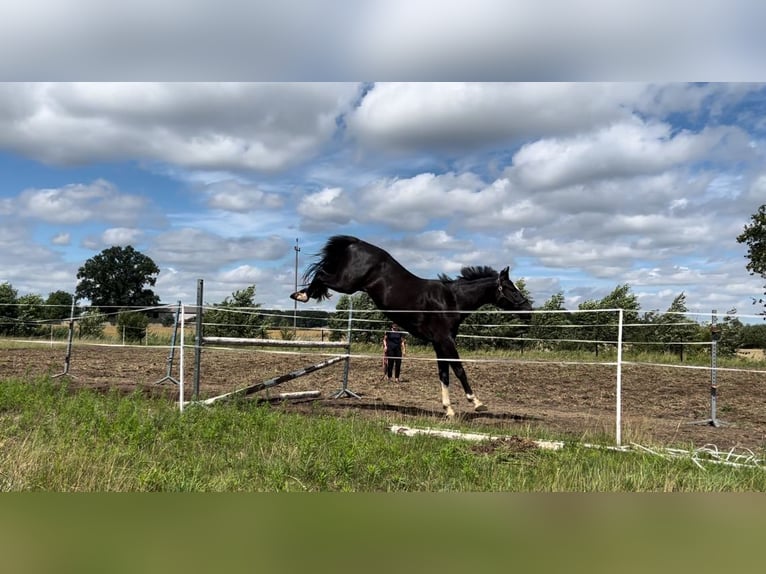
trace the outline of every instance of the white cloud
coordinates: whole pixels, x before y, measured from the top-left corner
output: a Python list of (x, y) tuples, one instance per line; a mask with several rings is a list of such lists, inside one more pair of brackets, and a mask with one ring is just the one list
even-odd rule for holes
[(118, 227), (105, 230), (101, 236), (101, 240), (104, 245), (111, 246), (124, 246), (134, 244), (144, 235), (142, 229)]
[(265, 192), (251, 184), (244, 184), (235, 180), (230, 179), (224, 181), (213, 183), (205, 187), (204, 191), (207, 197), (207, 203), (209, 207), (226, 211), (245, 213), (265, 209), (275, 210), (283, 207), (284, 199), (278, 194)]
[(71, 241), (71, 235), (68, 233), (61, 232), (63, 233), (59, 233), (52, 237), (51, 242), (53, 245), (66, 246), (70, 245)]
[(739, 130), (727, 128), (713, 128), (704, 130), (698, 134), (684, 132), (673, 134), (671, 126), (665, 123), (647, 124), (635, 118), (628, 122), (613, 124), (594, 133), (581, 134), (571, 138), (545, 139), (524, 145), (514, 157), (509, 173), (518, 178), (523, 185), (533, 188), (561, 187), (606, 178), (621, 178), (659, 173), (683, 164), (703, 160), (723, 148), (729, 154), (735, 154), (741, 158), (748, 155), (747, 139)]
[(17, 198), (9, 200), (6, 204), (21, 217), (36, 219), (51, 223), (64, 224), (77, 224), (98, 219), (118, 223), (130, 224), (142, 219), (146, 220), (144, 210), (150, 205), (146, 199), (139, 196), (120, 193), (113, 183), (103, 180), (97, 180), (89, 184), (70, 184), (59, 188), (37, 189), (32, 188), (23, 190)]
[(20, 85), (15, 93), (15, 85), (5, 86), (0, 96), (3, 100), (24, 101), (24, 105), (16, 105), (0, 116), (0, 146), (49, 163), (67, 165), (129, 157), (165, 162), (201, 169), (247, 169), (271, 171), (300, 163), (315, 154), (335, 133), (337, 117), (345, 112), (355, 96), (357, 88), (352, 84), (153, 84), (142, 83), (89, 84), (46, 84)]
[(417, 234), (412, 239), (410, 243), (412, 248), (426, 250), (453, 251), (461, 251), (472, 248), (471, 241), (462, 240), (455, 238), (443, 230), (432, 230)]
[(154, 238), (153, 245), (148, 251), (152, 258), (166, 265), (193, 271), (214, 269), (241, 261), (254, 260), (264, 261), (277, 259), (287, 254), (290, 247), (286, 241), (279, 236), (226, 238), (214, 234), (191, 228), (181, 228), (162, 233)]
[(464, 84), (397, 83), (393, 84), (376, 84), (349, 118), (349, 132), (368, 146), (402, 150), (442, 148), (456, 150), (495, 143), (503, 140), (512, 142), (523, 137), (574, 133), (625, 119), (629, 114), (622, 105), (641, 96), (643, 86), (630, 84), (566, 84), (556, 83)]
[(224, 271), (218, 274), (216, 278), (217, 280), (229, 285), (237, 285), (248, 286), (254, 284), (258, 285), (267, 282), (273, 281), (274, 277), (273, 270), (267, 270), (247, 265), (241, 265), (232, 269)]
[(297, 206), (297, 213), (303, 217), (302, 227), (310, 229), (322, 228), (329, 224), (341, 225), (349, 223), (353, 216), (353, 204), (351, 198), (340, 188), (325, 188), (320, 191), (306, 195)]
[(358, 217), (363, 221), (384, 223), (397, 229), (416, 230), (428, 225), (431, 221), (458, 215), (475, 215), (494, 209), (507, 195), (507, 182), (499, 182), (495, 185), (488, 186), (474, 173), (448, 174), (421, 173), (411, 178), (378, 180), (358, 192)]

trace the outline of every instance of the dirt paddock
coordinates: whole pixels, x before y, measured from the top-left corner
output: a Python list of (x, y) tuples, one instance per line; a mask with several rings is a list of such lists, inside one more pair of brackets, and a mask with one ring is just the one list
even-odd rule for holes
[[(726, 424), (717, 428), (707, 423), (710, 416), (710, 372), (706, 370), (624, 364), (622, 379), (622, 442), (691, 448), (714, 444), (719, 450), (749, 449), (761, 456), (766, 446), (766, 382), (763, 374), (755, 372), (718, 372), (717, 420)], [(487, 412), (474, 413), (455, 378), (451, 386), (453, 407), (464, 422), (510, 436), (523, 431), (574, 439), (615, 438), (615, 366), (522, 361), (474, 362), (467, 360), (465, 366), (476, 395), (490, 408)], [(342, 386), (344, 361), (251, 396), (272, 402), (276, 407), (310, 415), (359, 416), (409, 425), (415, 417), (432, 418), (435, 423), (444, 419), (435, 364), (427, 354), (404, 362), (401, 384), (389, 384), (383, 377), (381, 358), (351, 358), (348, 388), (362, 398), (331, 398)], [(70, 368), (70, 386), (130, 393), (138, 390), (150, 396), (178, 400), (178, 386), (170, 382), (155, 384), (167, 374), (167, 348), (74, 345)], [(208, 348), (202, 350), (200, 377), (200, 398), (211, 397), (323, 361), (330, 355), (324, 354), (257, 351), (251, 348), (231, 350)], [(59, 373), (63, 371), (65, 348), (47, 345), (29, 348), (0, 349), (0, 381), (15, 376), (34, 376)], [(291, 401), (277, 401), (278, 393), (319, 389), (320, 398)], [(186, 349), (184, 370), (186, 395), (191, 396), (194, 365), (193, 350)], [(177, 379), (179, 359), (176, 355), (171, 374)]]

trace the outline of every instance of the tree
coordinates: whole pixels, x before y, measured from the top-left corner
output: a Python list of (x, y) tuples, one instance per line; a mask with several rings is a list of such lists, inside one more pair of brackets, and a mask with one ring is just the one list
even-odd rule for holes
[(89, 307), (84, 310), (77, 323), (78, 327), (78, 338), (91, 338), (98, 339), (104, 336), (104, 324), (106, 321), (106, 316), (95, 308)]
[(572, 336), (571, 330), (565, 327), (572, 324), (571, 313), (565, 313), (564, 303), (565, 299), (563, 293), (560, 291), (551, 296), (549, 300), (544, 303), (540, 310), (545, 311), (553, 311), (549, 313), (537, 313), (533, 315), (532, 326), (530, 330), (530, 338), (539, 340), (538, 345), (542, 347), (551, 349), (562, 348), (565, 346), (558, 342), (548, 343), (542, 342), (549, 339), (566, 339)]
[(45, 302), (45, 318), (52, 321), (66, 320), (70, 317), (73, 295), (61, 290), (49, 293), (48, 297)]
[(352, 309), (352, 342), (375, 343), (380, 342), (389, 322), (385, 315), (380, 311), (367, 293), (359, 292), (352, 295), (342, 294), (336, 306), (336, 310), (329, 319), (328, 326), (330, 330), (330, 340), (336, 341), (345, 339), (347, 333), (349, 316), (348, 311), (350, 305)]
[[(756, 213), (751, 216), (751, 223), (745, 226), (743, 231), (737, 238), (737, 242), (747, 244), (748, 248), (748, 252), (746, 256), (749, 260), (746, 269), (753, 275), (757, 274), (766, 280), (766, 205), (761, 205)], [(754, 304), (758, 303), (766, 305), (766, 300), (762, 297), (758, 299), (753, 299)]]
[(686, 295), (682, 291), (674, 300), (664, 314), (648, 313), (643, 322), (650, 326), (643, 330), (647, 331), (646, 342), (662, 344), (662, 349), (666, 352), (674, 349), (678, 351), (683, 361), (684, 344), (695, 340), (699, 333), (699, 325), (684, 315), (689, 311), (686, 304)]
[[(597, 353), (599, 343), (611, 343), (617, 341), (618, 313), (599, 312), (596, 310), (611, 309), (623, 309), (623, 324), (637, 323), (640, 307), (637, 296), (633, 294), (628, 283), (617, 286), (612, 292), (599, 301), (591, 300), (585, 301), (579, 305), (578, 309), (582, 311), (593, 311), (574, 314), (574, 322), (582, 326), (578, 331), (578, 338), (585, 340), (590, 339), (596, 341), (595, 348)], [(634, 328), (626, 327), (623, 334), (625, 341), (635, 340), (633, 332)]]
[(78, 299), (90, 299), (92, 306), (106, 313), (114, 312), (127, 307), (147, 307), (159, 304), (159, 297), (145, 285), (154, 286), (160, 270), (151, 258), (135, 250), (132, 246), (122, 247), (114, 246), (104, 250), (99, 254), (87, 260), (77, 273), (78, 283), (75, 294)]
[(205, 327), (205, 334), (212, 336), (223, 336), (247, 338), (265, 338), (266, 334), (264, 329), (262, 314), (253, 312), (261, 306), (254, 301), (256, 286), (253, 284), (244, 289), (233, 292), (231, 297), (226, 297), (223, 302), (214, 305), (214, 309), (205, 311), (204, 315)]
[(146, 314), (125, 309), (119, 312), (117, 318), (117, 323), (118, 335), (122, 334), (124, 340), (134, 342), (143, 340), (146, 336), (147, 328), (149, 323), (149, 319)]
[(9, 335), (14, 333), (17, 322), (18, 313), (17, 298), (18, 294), (17, 290), (13, 288), (11, 284), (7, 282), (0, 283), (0, 335)]
[(36, 294), (27, 294), (18, 298), (17, 302), (18, 308), (17, 325), (16, 334), (24, 336), (34, 335), (41, 333), (42, 322), (44, 319), (44, 302), (41, 296)]
[(721, 323), (718, 324), (718, 337), (717, 352), (724, 356), (732, 356), (736, 354), (736, 350), (741, 346), (743, 338), (744, 329), (744, 325), (736, 315), (737, 311), (735, 308), (728, 310)]

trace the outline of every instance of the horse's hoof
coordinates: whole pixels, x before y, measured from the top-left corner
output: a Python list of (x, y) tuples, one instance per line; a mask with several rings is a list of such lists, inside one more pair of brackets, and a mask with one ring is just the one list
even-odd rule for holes
[(475, 412), (484, 412), (488, 411), (488, 407), (484, 404), (479, 404), (474, 407)]
[(308, 296), (306, 292), (301, 291), (299, 292), (291, 293), (290, 298), (301, 302), (306, 302), (309, 300)]

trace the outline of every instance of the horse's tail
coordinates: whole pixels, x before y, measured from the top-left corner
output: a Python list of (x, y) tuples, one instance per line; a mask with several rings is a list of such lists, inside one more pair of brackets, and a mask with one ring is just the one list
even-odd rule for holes
[(309, 297), (319, 300), (328, 299), (330, 295), (328, 286), (322, 280), (322, 276), (335, 275), (342, 265), (345, 265), (347, 261), (347, 255), (346, 251), (351, 244), (360, 242), (358, 238), (345, 235), (338, 235), (330, 238), (322, 249), (320, 259), (308, 265), (303, 276), (303, 282), (309, 285)]

